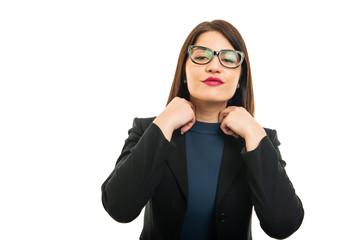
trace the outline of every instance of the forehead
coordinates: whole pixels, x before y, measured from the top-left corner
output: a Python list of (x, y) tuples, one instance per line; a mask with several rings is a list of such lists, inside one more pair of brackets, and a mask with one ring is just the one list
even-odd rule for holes
[(203, 46), (211, 49), (217, 51), (219, 51), (223, 49), (229, 49), (234, 50), (234, 49), (227, 39), (220, 33), (216, 31), (210, 31), (208, 32), (202, 33), (198, 38), (194, 45)]

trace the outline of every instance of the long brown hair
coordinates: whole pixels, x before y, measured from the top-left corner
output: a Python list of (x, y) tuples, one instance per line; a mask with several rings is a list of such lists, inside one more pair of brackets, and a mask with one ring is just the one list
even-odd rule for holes
[(254, 117), (255, 112), (254, 105), (254, 99), (250, 66), (249, 59), (245, 43), (241, 35), (235, 27), (228, 22), (221, 20), (215, 20), (210, 22), (203, 22), (196, 26), (188, 36), (185, 41), (181, 49), (172, 85), (168, 99), (167, 104), (171, 103), (171, 100), (177, 96), (189, 100), (189, 92), (187, 86), (184, 82), (186, 78), (185, 65), (188, 55), (187, 51), (189, 45), (193, 45), (201, 34), (210, 31), (216, 31), (222, 34), (229, 42), (235, 50), (239, 50), (245, 53), (245, 57), (241, 66), (242, 68), (239, 80), (240, 88), (237, 89), (233, 97), (228, 101), (227, 106), (242, 106)]

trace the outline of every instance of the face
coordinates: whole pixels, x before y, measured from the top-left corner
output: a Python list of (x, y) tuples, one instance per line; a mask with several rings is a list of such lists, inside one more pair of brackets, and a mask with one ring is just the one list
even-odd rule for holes
[[(225, 103), (232, 98), (235, 93), (241, 72), (241, 66), (234, 69), (227, 68), (221, 65), (217, 56), (215, 55), (211, 62), (204, 65), (195, 64), (188, 58), (186, 62), (185, 68), (187, 84), (190, 95), (190, 101), (194, 103), (200, 101), (209, 102)], [(217, 51), (226, 49), (235, 50), (227, 40), (221, 33), (214, 31), (206, 32), (200, 35), (194, 45), (201, 46)], [(223, 83), (219, 85), (213, 81), (204, 81), (210, 77), (220, 79)]]

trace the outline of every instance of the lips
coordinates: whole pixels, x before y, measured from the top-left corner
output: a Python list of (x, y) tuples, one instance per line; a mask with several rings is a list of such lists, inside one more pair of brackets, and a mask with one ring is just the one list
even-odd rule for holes
[(225, 83), (219, 78), (215, 77), (209, 77), (203, 81), (202, 82), (208, 85), (215, 86), (221, 85)]

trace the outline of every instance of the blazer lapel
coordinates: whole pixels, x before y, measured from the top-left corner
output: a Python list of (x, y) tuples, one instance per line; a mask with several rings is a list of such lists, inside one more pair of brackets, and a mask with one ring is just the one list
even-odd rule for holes
[(185, 139), (184, 135), (181, 135), (180, 130), (181, 129), (177, 129), (173, 134), (172, 139), (176, 146), (177, 147), (175, 151), (174, 151), (168, 156), (167, 161), (171, 170), (174, 175), (179, 186), (187, 202), (188, 196), (188, 186), (187, 165), (186, 158)]
[(243, 160), (241, 156), (241, 152), (245, 145), (245, 140), (241, 137), (237, 139), (231, 136), (226, 135), (225, 141), (222, 160), (220, 170), (218, 181), (217, 191), (216, 198), (216, 205), (220, 204), (221, 201), (234, 179), (243, 165)]

